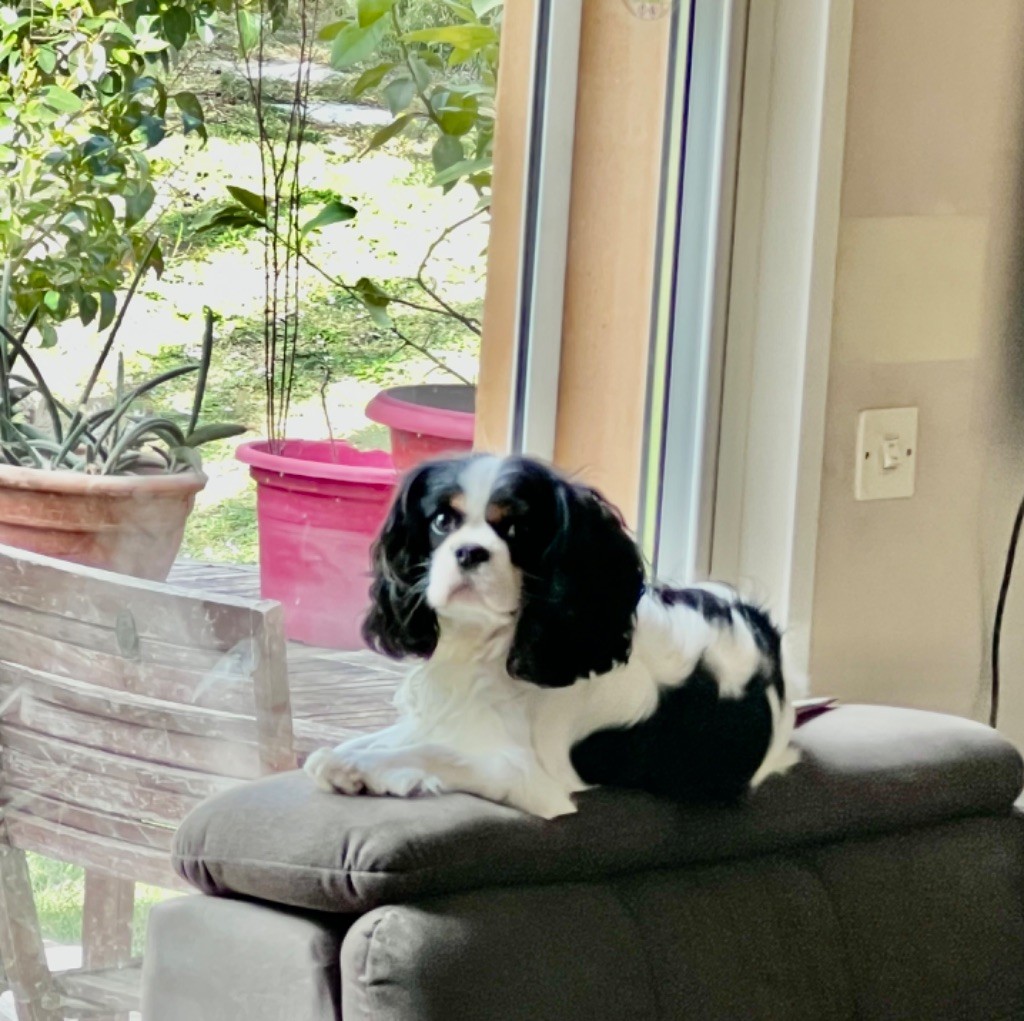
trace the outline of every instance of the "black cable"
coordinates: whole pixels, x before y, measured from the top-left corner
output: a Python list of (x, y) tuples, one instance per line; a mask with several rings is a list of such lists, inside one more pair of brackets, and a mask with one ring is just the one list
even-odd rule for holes
[(990, 726), (996, 727), (998, 717), (1000, 692), (999, 656), (1002, 626), (1017, 547), (1024, 521), (1024, 498), (1022, 498), (1016, 514), (1009, 545), (997, 604), (993, 628), (991, 656), (991, 673)]

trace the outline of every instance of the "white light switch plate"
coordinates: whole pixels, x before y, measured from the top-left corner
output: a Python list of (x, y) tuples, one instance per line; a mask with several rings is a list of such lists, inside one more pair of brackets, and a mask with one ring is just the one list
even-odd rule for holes
[(860, 413), (858, 420), (855, 477), (855, 496), (858, 501), (904, 498), (914, 495), (917, 454), (918, 408), (913, 407), (866, 410)]

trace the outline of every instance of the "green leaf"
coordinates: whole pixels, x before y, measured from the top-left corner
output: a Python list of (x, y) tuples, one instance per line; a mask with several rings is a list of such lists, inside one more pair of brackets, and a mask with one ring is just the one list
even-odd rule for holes
[(100, 315), (98, 328), (101, 332), (106, 330), (111, 324), (115, 318), (117, 304), (115, 294), (110, 291), (102, 291), (99, 296), (100, 308)]
[(414, 53), (410, 53), (408, 61), (414, 80), (418, 89), (425, 91), (431, 82), (431, 75), (427, 63)]
[(351, 220), (358, 214), (356, 208), (338, 200), (332, 200), (325, 205), (316, 216), (301, 228), (301, 233), (304, 235), (328, 225)]
[(131, 227), (140, 222), (152, 206), (156, 196), (153, 186), (147, 182), (136, 190), (125, 196), (126, 215), (125, 220), (126, 226)]
[(195, 448), (206, 443), (229, 438), (243, 434), (249, 430), (245, 425), (230, 423), (211, 423), (198, 427), (186, 436), (186, 445), (191, 448)]
[(358, 0), (358, 22), (361, 27), (368, 27), (390, 12), (397, 0)]
[(493, 164), (493, 160), (489, 158), (481, 158), (479, 159), (468, 159), (452, 165), (436, 175), (431, 183), (435, 186), (443, 186), (454, 182), (465, 176), (469, 176), (482, 171), (489, 171)]
[(416, 30), (404, 34), (402, 38), (406, 42), (443, 43), (460, 50), (476, 51), (488, 45), (498, 43), (498, 35), (491, 25), (454, 25)]
[(439, 137), (432, 148), (431, 157), (436, 174), (441, 174), (450, 167), (464, 161), (465, 155), (462, 144), (459, 139), (445, 133)]
[(261, 30), (259, 18), (244, 10), (239, 10), (237, 17), (237, 22), (239, 30), (239, 44), (243, 54), (251, 51), (259, 41)]
[(365, 59), (375, 52), (387, 29), (387, 21), (379, 20), (365, 28), (357, 24), (350, 24), (336, 36), (332, 43), (331, 60), (332, 66), (337, 69), (344, 69)]
[(503, 6), (505, 0), (471, 0), (473, 10), (478, 18), (483, 18), (492, 11)]
[(145, 135), (147, 146), (151, 148), (159, 143), (165, 137), (166, 133), (165, 125), (162, 119), (147, 114), (142, 117), (139, 124), (139, 127)]
[(384, 62), (362, 73), (353, 85), (349, 93), (351, 98), (357, 98), (369, 89), (376, 87), (391, 70), (397, 65), (393, 62)]
[(415, 94), (415, 87), (413, 81), (408, 78), (398, 78), (387, 85), (383, 90), (383, 96), (390, 112), (394, 116), (407, 109), (412, 101)]
[(288, 11), (288, 0), (268, 0), (268, 8), (270, 17), (272, 31), (278, 31), (283, 27)]
[[(154, 245), (150, 250), (148, 266), (155, 274), (158, 279), (162, 278), (165, 267), (163, 252), (159, 245)], [(148, 243), (148, 238), (140, 238), (139, 240), (144, 244)], [(137, 248), (137, 255), (144, 254), (139, 252)]]
[(475, 126), (479, 110), (479, 103), (475, 95), (456, 92), (448, 92), (444, 97), (439, 109), (435, 108), (438, 118), (445, 133), (458, 137), (466, 134)]
[(199, 234), (216, 229), (252, 227), (265, 227), (267, 223), (252, 212), (237, 204), (233, 203), (213, 207), (204, 211), (193, 221), (192, 228), (194, 233)]
[(446, 7), (458, 16), (462, 21), (471, 22), (477, 20), (473, 10), (465, 5), (454, 0), (442, 0)]
[(205, 141), (208, 137), (205, 122), (205, 117), (201, 103), (192, 92), (183, 91), (175, 94), (173, 98), (181, 113), (185, 133), (197, 132)]
[(179, 51), (183, 49), (193, 28), (192, 14), (184, 7), (174, 6), (165, 10), (161, 16), (160, 20), (164, 37), (168, 40), (175, 49)]
[(375, 323), (383, 328), (388, 328), (392, 327), (392, 322), (386, 311), (391, 299), (380, 287), (368, 278), (362, 277), (356, 284), (354, 289), (359, 299)]
[(202, 459), (195, 449), (188, 445), (170, 447), (170, 452), (175, 460), (183, 463), (187, 465), (189, 469), (198, 473), (202, 471)]
[(52, 74), (56, 66), (56, 52), (50, 47), (39, 47), (36, 51), (35, 57), (37, 66), (46, 74)]
[(97, 300), (93, 295), (88, 294), (84, 294), (80, 296), (78, 303), (80, 320), (84, 326), (89, 326), (95, 318), (99, 308), (99, 304)]
[(373, 135), (364, 152), (375, 150), (400, 133), (414, 118), (414, 114), (404, 114), (380, 129)]
[(38, 326), (41, 337), (41, 346), (44, 348), (52, 348), (58, 343), (58, 336), (55, 328), (50, 322), (44, 322)]
[(72, 92), (59, 86), (51, 85), (43, 90), (43, 101), (46, 106), (59, 113), (71, 114), (80, 112), (84, 106), (82, 100)]
[(350, 19), (343, 19), (330, 23), (322, 27), (318, 34), (318, 38), (322, 41), (332, 41), (347, 27), (353, 23)]
[(227, 185), (227, 190), (241, 205), (265, 220), (267, 213), (267, 205), (265, 197), (238, 186)]

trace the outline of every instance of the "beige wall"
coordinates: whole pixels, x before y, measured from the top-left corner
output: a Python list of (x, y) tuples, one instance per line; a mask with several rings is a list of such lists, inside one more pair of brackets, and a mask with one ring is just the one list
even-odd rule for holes
[[(1024, 488), (1024, 276), (1022, 272), (1024, 167), (1024, 0), (855, 0), (849, 95), (812, 640), (812, 683), (818, 692), (982, 716), (987, 710), (987, 647), (1002, 561), (1017, 499)], [(917, 492), (910, 500), (858, 503), (852, 498), (856, 414), (866, 408), (904, 405), (920, 407)], [(1024, 561), (1007, 619), (1003, 659), (1005, 730), (1024, 742)]]

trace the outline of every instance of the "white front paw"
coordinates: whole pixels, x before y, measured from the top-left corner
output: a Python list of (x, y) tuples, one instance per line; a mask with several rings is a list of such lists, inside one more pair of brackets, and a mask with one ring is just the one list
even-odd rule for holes
[(326, 748), (317, 749), (308, 757), (304, 765), (304, 772), (324, 791), (337, 791), (345, 794), (354, 795), (362, 792), (368, 788), (360, 768), (344, 754), (344, 745), (334, 749)]

